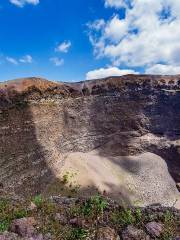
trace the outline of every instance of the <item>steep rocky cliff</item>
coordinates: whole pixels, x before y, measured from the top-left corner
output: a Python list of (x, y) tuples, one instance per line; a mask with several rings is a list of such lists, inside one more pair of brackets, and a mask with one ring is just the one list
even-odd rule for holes
[(57, 83), (37, 78), (21, 79), (0, 84), (0, 178), (1, 186), (7, 190), (22, 195), (34, 194), (40, 192), (47, 192), (50, 186), (68, 172), (73, 178), (73, 183), (81, 186), (83, 193), (95, 188), (106, 193), (130, 202), (139, 201), (143, 204), (151, 204), (159, 202), (163, 204), (174, 204), (178, 197), (178, 193), (175, 182), (180, 182), (180, 76), (168, 76), (128, 75), (121, 77), (113, 77), (104, 79), (74, 83)]

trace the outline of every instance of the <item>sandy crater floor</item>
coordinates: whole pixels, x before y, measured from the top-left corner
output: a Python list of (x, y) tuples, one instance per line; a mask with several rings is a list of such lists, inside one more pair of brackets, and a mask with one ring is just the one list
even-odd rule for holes
[(159, 156), (152, 153), (148, 152), (134, 156), (118, 156), (114, 157), (106, 156), (101, 156), (98, 151), (93, 151), (86, 153), (78, 152), (66, 154), (64, 157), (64, 164), (58, 177), (61, 178), (67, 173), (70, 175), (68, 181), (73, 185), (80, 185), (80, 189), (85, 193), (95, 188), (104, 193), (124, 202), (133, 204), (146, 205), (160, 203), (167, 206), (179, 205), (180, 196), (175, 183), (168, 171), (165, 161)]

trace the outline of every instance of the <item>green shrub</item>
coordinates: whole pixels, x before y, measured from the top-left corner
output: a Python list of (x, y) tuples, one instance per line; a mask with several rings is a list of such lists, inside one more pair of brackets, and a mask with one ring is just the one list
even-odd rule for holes
[(4, 221), (0, 221), (0, 233), (7, 231), (8, 231), (10, 224), (11, 223), (7, 220), (2, 220)]
[(86, 239), (88, 233), (87, 230), (80, 228), (76, 228), (72, 229), (70, 236), (70, 238), (71, 240), (75, 240), (78, 239), (76, 240)]
[(175, 220), (173, 215), (170, 211), (166, 211), (163, 217), (164, 226), (164, 230), (162, 236), (161, 235), (161, 240), (169, 240), (173, 239), (173, 238), (175, 235), (176, 230), (175, 229)]
[(38, 195), (34, 197), (33, 202), (37, 207), (41, 207), (43, 203), (43, 199), (41, 195)]
[(25, 217), (28, 215), (28, 211), (25, 209), (15, 209), (13, 213), (13, 218), (18, 219)]
[(4, 211), (9, 205), (9, 204), (8, 200), (4, 199), (1, 199), (0, 202), (0, 213)]
[(0, 232), (7, 231), (9, 227), (10, 223), (11, 225), (12, 220), (22, 218), (27, 216), (28, 214), (28, 212), (26, 208), (25, 207), (23, 208), (21, 204), (14, 204), (9, 201), (10, 200), (2, 199), (4, 200), (0, 200)]
[(167, 224), (172, 223), (174, 221), (174, 217), (172, 213), (170, 211), (166, 211), (163, 217), (164, 219), (164, 223)]
[[(136, 222), (136, 219), (131, 209), (125, 208), (120, 211), (114, 211), (111, 215), (111, 219), (114, 224), (119, 224), (117, 225), (125, 226), (133, 224)], [(140, 214), (139, 212), (138, 215)], [(140, 217), (139, 215), (138, 217)]]
[(86, 216), (91, 216), (97, 218), (98, 216), (103, 214), (104, 210), (107, 206), (107, 201), (102, 197), (98, 195), (96, 196), (94, 196), (87, 200), (82, 208), (83, 215)]
[(140, 223), (142, 220), (142, 212), (140, 208), (137, 208), (135, 211), (135, 219), (136, 223)]
[(123, 225), (127, 225), (134, 224), (135, 220), (135, 217), (134, 217), (131, 209), (124, 209), (120, 214), (119, 218), (120, 216), (120, 221)]

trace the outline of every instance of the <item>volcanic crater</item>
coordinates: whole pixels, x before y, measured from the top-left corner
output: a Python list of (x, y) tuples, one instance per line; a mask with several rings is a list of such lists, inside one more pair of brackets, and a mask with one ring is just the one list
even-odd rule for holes
[(96, 190), (131, 204), (138, 202), (142, 205), (147, 205), (159, 203), (172, 206), (178, 203), (179, 193), (176, 186), (180, 181), (180, 76), (128, 75), (120, 77), (112, 77), (75, 83), (52, 82), (41, 78), (28, 78), (0, 83), (0, 176), (1, 190), (15, 195), (24, 196), (34, 195), (38, 193), (47, 194), (51, 191), (60, 191), (63, 177), (69, 173), (71, 185), (79, 186), (78, 193), (84, 195)]

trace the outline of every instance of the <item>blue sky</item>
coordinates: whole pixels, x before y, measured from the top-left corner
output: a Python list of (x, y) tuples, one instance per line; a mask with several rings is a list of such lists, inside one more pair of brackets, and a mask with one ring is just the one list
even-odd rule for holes
[[(42, 76), (49, 79), (62, 80), (81, 80), (85, 78), (86, 72), (97, 67), (101, 67), (105, 64), (105, 60), (95, 60), (92, 52), (92, 47), (88, 39), (86, 23), (92, 21), (96, 18), (108, 17), (112, 14), (112, 10), (106, 11), (103, 7), (103, 1), (99, 0), (87, 0), (89, 1), (79, 0), (74, 1), (72, 0), (42, 0), (39, 4), (35, 6), (28, 4), (21, 8), (12, 4), (7, 0), (1, 0), (0, 19), (0, 52), (1, 56), (0, 75), (0, 81), (4, 80), (29, 76)], [(4, 57), (8, 56), (17, 59), (27, 55), (27, 54), (32, 56), (33, 60), (31, 64), (18, 64), (18, 65), (7, 62)], [(57, 45), (65, 41), (71, 41), (71, 46), (68, 52), (69, 53), (57, 52), (54, 51)], [(57, 57), (64, 59), (64, 64), (61, 66), (56, 66), (48, 59)]]
[(0, 81), (23, 77), (36, 76), (44, 77), (51, 80), (68, 81), (76, 81), (111, 75), (122, 75), (128, 73), (142, 73), (175, 74), (180, 73), (180, 40), (180, 0), (132, 0), (130, 5), (128, 0), (31, 0), (1, 0), (0, 5)]

